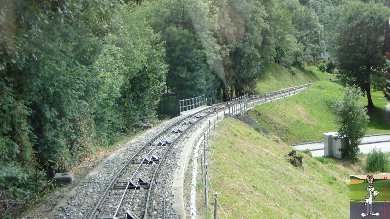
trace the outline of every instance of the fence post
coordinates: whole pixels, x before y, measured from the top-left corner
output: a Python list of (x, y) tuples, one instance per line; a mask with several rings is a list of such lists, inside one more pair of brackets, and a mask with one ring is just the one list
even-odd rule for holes
[(208, 136), (210, 136), (211, 125), (211, 121), (209, 119), (209, 125), (208, 132)]
[(218, 194), (216, 191), (215, 193), (214, 196), (215, 194), (214, 201), (214, 219), (217, 219), (218, 214), (217, 216), (218, 202)]
[(235, 111), (235, 102), (233, 99), (232, 106), (232, 114), (234, 117)]
[(201, 171), (203, 177), (204, 174), (204, 162), (203, 164), (204, 160), (204, 157), (203, 159), (204, 155), (201, 151), (201, 158), (200, 156), (201, 160), (201, 166), (200, 164), (201, 167)]
[(208, 207), (208, 179), (207, 181), (208, 175), (208, 167), (206, 163), (205, 168), (205, 179), (204, 177), (205, 183), (205, 206)]
[(240, 115), (242, 113), (243, 109), (243, 99), (241, 96), (240, 105)]
[(204, 138), (203, 153), (203, 165), (207, 164), (206, 163), (206, 131), (204, 134)]

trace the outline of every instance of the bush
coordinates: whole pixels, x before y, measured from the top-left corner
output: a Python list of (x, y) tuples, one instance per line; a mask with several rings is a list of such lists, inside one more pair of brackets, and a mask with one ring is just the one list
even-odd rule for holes
[(335, 71), (336, 66), (334, 62), (331, 61), (327, 63), (326, 68), (326, 72), (331, 73), (333, 73), (334, 69)]
[(367, 172), (385, 172), (387, 169), (388, 162), (385, 154), (379, 150), (374, 149), (371, 153), (368, 154), (366, 162), (366, 166), (365, 168)]
[(341, 101), (334, 101), (334, 111), (337, 117), (337, 122), (339, 127), (338, 132), (341, 137), (345, 137), (347, 140), (347, 145), (344, 154), (345, 157), (356, 161), (359, 150), (359, 145), (363, 136), (365, 135), (367, 128), (369, 120), (369, 116), (367, 114), (367, 110), (362, 103), (361, 99), (363, 95), (361, 91), (358, 87), (349, 87), (349, 86), (345, 88), (345, 95)]
[(38, 194), (48, 187), (48, 183), (45, 180), (45, 174), (41, 171), (34, 169), (26, 167), (21, 167), (19, 164), (13, 163), (6, 164), (2, 163), (0, 167), (0, 191), (2, 190), (6, 191), (10, 193), (15, 197), (19, 199), (24, 199), (26, 200)]
[(326, 67), (326, 63), (322, 62), (318, 65), (318, 67), (321, 72), (325, 72), (327, 68)]

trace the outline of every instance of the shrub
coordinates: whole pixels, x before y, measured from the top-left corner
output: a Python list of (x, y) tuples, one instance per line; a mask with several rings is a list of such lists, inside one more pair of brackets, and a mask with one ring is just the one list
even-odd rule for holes
[(366, 166), (365, 168), (367, 172), (385, 172), (387, 169), (387, 158), (385, 154), (382, 151), (374, 149), (371, 153), (368, 154), (366, 162)]
[(15, 197), (19, 199), (24, 199), (26, 200), (36, 195), (42, 191), (47, 188), (48, 184), (45, 180), (45, 174), (41, 171), (27, 167), (22, 167), (18, 164), (14, 163), (10, 163), (6, 164), (2, 163), (0, 167), (0, 190), (6, 191), (10, 193)]
[(334, 62), (331, 61), (327, 63), (326, 68), (326, 72), (331, 73), (333, 73), (334, 69), (335, 71), (336, 66)]
[(363, 136), (365, 135), (367, 129), (369, 118), (367, 114), (367, 110), (362, 103), (361, 99), (363, 95), (361, 91), (358, 87), (349, 87), (349, 86), (345, 88), (345, 94), (342, 101), (334, 101), (334, 111), (337, 116), (337, 122), (339, 127), (338, 131), (341, 137), (345, 137), (348, 142), (344, 154), (345, 157), (356, 161), (359, 150), (359, 145)]
[(322, 62), (318, 65), (318, 67), (321, 72), (325, 72), (327, 68), (326, 67), (326, 63)]

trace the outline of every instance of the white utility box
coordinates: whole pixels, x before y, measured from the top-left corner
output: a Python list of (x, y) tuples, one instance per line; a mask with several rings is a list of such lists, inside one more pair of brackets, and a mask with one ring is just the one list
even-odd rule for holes
[(339, 158), (339, 159), (343, 158), (343, 152), (346, 146), (346, 139), (344, 138), (339, 138), (337, 132), (330, 132), (328, 133), (324, 133), (324, 156), (331, 157)]

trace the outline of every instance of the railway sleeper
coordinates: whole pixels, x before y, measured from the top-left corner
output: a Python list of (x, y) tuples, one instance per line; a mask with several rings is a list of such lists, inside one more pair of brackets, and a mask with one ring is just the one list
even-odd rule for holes
[(166, 141), (159, 141), (157, 144), (157, 146), (167, 146), (172, 144), (172, 142), (168, 140), (164, 140)]
[(139, 184), (135, 184), (131, 179), (130, 182), (122, 182), (118, 182), (114, 185), (113, 190), (121, 190), (126, 189), (128, 183), (129, 183), (128, 189), (135, 190), (140, 190), (141, 186)]
[(158, 157), (153, 155), (150, 159), (146, 157), (143, 158), (142, 161), (137, 160), (139, 161), (134, 160), (133, 159), (132, 164), (150, 164), (157, 163), (159, 162), (159, 158)]
[(131, 211), (127, 210), (125, 214), (124, 219), (137, 219), (137, 218)]
[(178, 134), (176, 133), (182, 133), (183, 131), (183, 130), (179, 128), (178, 129), (174, 129), (173, 128), (172, 133)]
[(146, 157), (144, 157), (143, 161), (142, 159), (142, 164), (152, 164), (153, 162), (153, 160), (149, 159)]
[(124, 216), (125, 217), (121, 217), (107, 216), (102, 216), (96, 218), (98, 219), (137, 219), (137, 218), (130, 210), (126, 210), (126, 212)]
[(151, 158), (153, 162), (158, 163), (159, 162), (159, 158), (157, 156), (153, 155)]
[(149, 183), (145, 181), (140, 178), (138, 180), (138, 185), (143, 188), (145, 189), (149, 189), (150, 185)]

